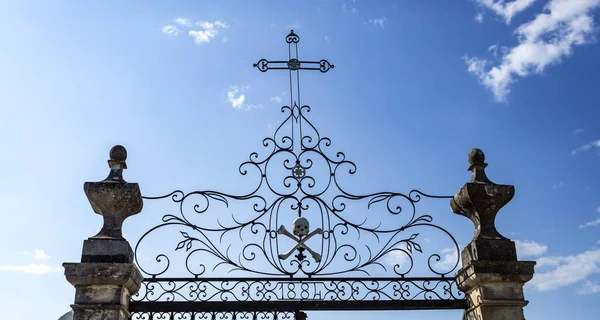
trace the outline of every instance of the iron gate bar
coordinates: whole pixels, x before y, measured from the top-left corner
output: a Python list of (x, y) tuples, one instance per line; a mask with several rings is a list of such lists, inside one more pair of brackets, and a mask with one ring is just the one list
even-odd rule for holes
[(435, 300), (448, 301), (464, 299), (464, 295), (458, 288), (455, 279), (426, 277), (418, 278), (395, 278), (314, 278), (310, 279), (268, 278), (175, 278), (145, 279), (139, 293), (133, 298), (133, 302), (177, 302), (181, 301), (192, 302), (236, 302), (311, 301), (344, 301), (348, 302), (367, 301), (431, 301)]
[(318, 301), (311, 300), (307, 301), (264, 301), (257, 303), (253, 301), (236, 302), (130, 302), (129, 309), (132, 313), (141, 312), (221, 312), (286, 311), (291, 310), (314, 311), (367, 311), (413, 310), (434, 309), (442, 310), (455, 309), (467, 309), (468, 305), (466, 300), (422, 300), (400, 301)]

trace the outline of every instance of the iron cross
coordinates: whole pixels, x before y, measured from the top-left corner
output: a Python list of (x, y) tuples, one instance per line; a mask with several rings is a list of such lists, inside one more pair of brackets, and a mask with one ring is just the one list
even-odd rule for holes
[(292, 30), (286, 37), (286, 41), (288, 44), (288, 60), (271, 61), (266, 59), (261, 59), (252, 65), (262, 72), (270, 70), (289, 70), (290, 86), (290, 108), (299, 110), (302, 105), (300, 101), (300, 97), (299, 70), (316, 70), (325, 73), (335, 66), (328, 61), (322, 58), (320, 61), (309, 61), (299, 60), (298, 53), (298, 48), (299, 36)]
[(292, 30), (286, 37), (286, 41), (288, 44), (288, 61), (270, 61), (266, 59), (262, 59), (252, 65), (258, 68), (261, 72), (265, 72), (269, 70), (289, 70), (290, 82), (290, 107), (298, 106), (302, 106), (300, 102), (299, 74), (298, 70), (317, 70), (323, 73), (325, 73), (335, 66), (328, 61), (322, 58), (320, 61), (309, 61), (299, 60), (298, 53), (298, 48), (299, 36)]

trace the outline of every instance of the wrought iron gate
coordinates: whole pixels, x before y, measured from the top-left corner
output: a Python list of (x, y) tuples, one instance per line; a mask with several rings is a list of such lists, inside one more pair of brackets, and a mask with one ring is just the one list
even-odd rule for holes
[[(145, 276), (141, 290), (130, 302), (131, 319), (302, 319), (307, 316), (301, 311), (325, 310), (467, 309), (467, 302), (452, 276), (459, 263), (459, 247), (453, 236), (441, 226), (434, 224), (432, 215), (420, 213), (416, 206), (425, 199), (448, 199), (452, 197), (429, 195), (415, 189), (407, 193), (387, 192), (354, 194), (344, 186), (356, 171), (356, 166), (344, 153), (330, 150), (331, 140), (322, 136), (307, 116), (311, 110), (309, 106), (299, 104), (299, 70), (329, 71), (334, 66), (326, 60), (304, 61), (298, 58), (298, 36), (292, 31), (286, 38), (289, 48), (289, 59), (280, 61), (260, 60), (255, 66), (261, 71), (284, 69), (290, 72), (290, 105), (282, 108), (284, 119), (272, 136), (263, 139), (263, 151), (253, 153), (239, 167), (240, 174), (254, 181), (251, 193), (239, 195), (207, 190), (190, 192), (176, 191), (160, 197), (144, 197), (146, 201), (172, 201), (176, 213), (166, 213), (161, 222), (145, 233), (135, 245), (136, 263)], [(149, 259), (141, 260), (141, 250), (155, 247), (149, 239), (157, 235), (176, 250), (170, 253), (156, 253)], [(428, 229), (435, 234), (437, 248), (427, 248), (422, 233)], [(170, 275), (173, 268), (186, 273), (184, 277)], [(447, 242), (440, 250), (440, 241)]]

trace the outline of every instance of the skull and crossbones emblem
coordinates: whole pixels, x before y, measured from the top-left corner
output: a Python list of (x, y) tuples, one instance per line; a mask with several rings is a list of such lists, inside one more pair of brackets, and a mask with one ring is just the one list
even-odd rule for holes
[(306, 246), (305, 242), (317, 234), (323, 234), (323, 230), (319, 228), (309, 233), (309, 223), (307, 219), (303, 217), (298, 217), (300, 218), (295, 219), (292, 225), (292, 230), (293, 234), (288, 231), (283, 225), (279, 227), (277, 233), (288, 237), (297, 242), (297, 244), (293, 247), (285, 254), (279, 254), (279, 259), (285, 260), (291, 256), (294, 251), (300, 248), (303, 248), (309, 252), (313, 258), (317, 263), (321, 261), (321, 255)]

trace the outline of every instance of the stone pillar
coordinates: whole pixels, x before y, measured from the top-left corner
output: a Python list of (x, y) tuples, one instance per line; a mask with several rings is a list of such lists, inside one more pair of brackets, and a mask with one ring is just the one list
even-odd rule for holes
[(70, 306), (74, 314), (74, 320), (125, 320), (130, 317), (128, 309), (130, 297), (139, 290), (143, 277), (133, 262), (133, 251), (130, 245), (122, 236), (122, 224), (127, 217), (139, 213), (142, 208), (142, 199), (138, 183), (127, 183), (122, 176), (122, 171), (127, 168), (126, 163), (127, 152), (124, 147), (117, 145), (110, 150), (110, 158), (108, 162), (110, 169), (109, 177), (100, 182), (85, 182), (84, 187), (85, 193), (95, 213), (103, 216), (104, 223), (102, 228), (98, 234), (84, 241), (81, 259), (81, 263), (63, 263), (66, 278), (76, 289), (74, 304)]
[(458, 286), (466, 295), (469, 305), (469, 309), (465, 311), (463, 319), (468, 320), (524, 320), (523, 307), (527, 305), (528, 301), (524, 299), (523, 285), (533, 277), (535, 261), (517, 261), (515, 242), (503, 236), (496, 230), (495, 219), (499, 210), (514, 197), (514, 186), (495, 184), (488, 179), (485, 173), (486, 166), (484, 153), (478, 149), (472, 149), (468, 157), (470, 165), (468, 170), (472, 172), (471, 182), (466, 183), (450, 202), (453, 212), (469, 218), (475, 224), (475, 234), (473, 240), (461, 251), (462, 267), (455, 276)]

